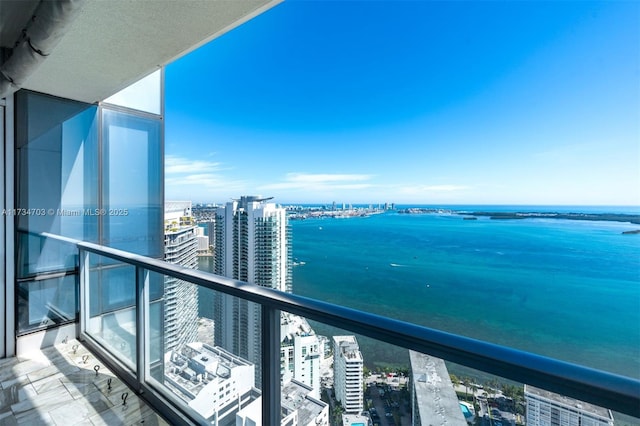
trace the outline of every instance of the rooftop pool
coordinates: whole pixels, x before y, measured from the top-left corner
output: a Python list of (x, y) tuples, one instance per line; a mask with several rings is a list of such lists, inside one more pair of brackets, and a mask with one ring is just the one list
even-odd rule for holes
[(466, 404), (460, 403), (459, 404), (465, 418), (466, 419), (473, 417), (473, 412), (472, 414)]

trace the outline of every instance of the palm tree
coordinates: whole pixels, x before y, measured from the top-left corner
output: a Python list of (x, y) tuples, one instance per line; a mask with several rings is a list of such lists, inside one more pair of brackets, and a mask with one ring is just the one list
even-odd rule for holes
[(465, 377), (462, 379), (462, 383), (465, 387), (465, 401), (468, 401), (468, 389), (470, 382), (471, 379), (469, 377)]
[(342, 414), (344, 413), (344, 409), (340, 403), (337, 403), (334, 408), (333, 415), (334, 424), (337, 425), (342, 425)]
[(450, 378), (453, 385), (456, 386), (460, 385), (460, 380), (454, 374), (450, 374)]

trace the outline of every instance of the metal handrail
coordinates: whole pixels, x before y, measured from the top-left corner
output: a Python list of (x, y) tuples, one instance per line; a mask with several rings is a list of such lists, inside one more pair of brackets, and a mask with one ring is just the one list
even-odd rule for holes
[[(519, 382), (528, 384), (635, 417), (640, 417), (640, 380), (635, 379), (543, 356), (386, 317), (298, 295), (278, 291), (198, 270), (191, 269), (159, 260), (91, 243), (74, 241), (80, 249), (165, 275), (187, 281), (197, 285), (257, 303), (271, 310), (282, 310), (391, 344), (432, 355), (449, 361)], [(51, 234), (40, 234), (48, 238), (58, 237)]]

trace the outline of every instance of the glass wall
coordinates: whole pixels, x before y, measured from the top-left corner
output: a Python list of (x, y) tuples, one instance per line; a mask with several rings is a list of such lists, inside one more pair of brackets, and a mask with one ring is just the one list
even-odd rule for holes
[(98, 204), (97, 106), (20, 90), (16, 96), (17, 123), (16, 128), (16, 209), (10, 213), (14, 216), (17, 232), (16, 257), (18, 331), (22, 332), (76, 319), (77, 307), (77, 253), (73, 245), (47, 238), (41, 233), (50, 233), (92, 242), (98, 242), (98, 217), (86, 214), (85, 209), (95, 209)]
[[(16, 208), (13, 212), (17, 231), (16, 249), (17, 329), (18, 334), (77, 320), (78, 304), (77, 251), (73, 244), (62, 242), (46, 235), (51, 234), (101, 244), (139, 254), (160, 258), (163, 254), (163, 132), (160, 103), (162, 86), (161, 71), (148, 77), (145, 86), (150, 107), (144, 109), (138, 105), (92, 105), (21, 90), (16, 95)], [(119, 267), (95, 264), (106, 268), (91, 281), (95, 291), (101, 295), (99, 304), (90, 306), (92, 316), (132, 306), (136, 280), (118, 275)]]
[(163, 181), (161, 135), (161, 120), (114, 111), (102, 108), (102, 128), (103, 134), (102, 157), (103, 165), (102, 200), (105, 213), (103, 217), (103, 243), (108, 246), (153, 257), (162, 257), (164, 244), (163, 229)]
[(162, 70), (157, 70), (133, 84), (110, 97), (105, 99), (104, 103), (120, 106), (130, 109), (133, 109), (157, 115), (162, 115)]

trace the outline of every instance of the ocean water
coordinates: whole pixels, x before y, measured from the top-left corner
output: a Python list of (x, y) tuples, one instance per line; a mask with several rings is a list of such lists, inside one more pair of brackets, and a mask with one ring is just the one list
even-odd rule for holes
[[(623, 231), (640, 229), (640, 225), (612, 222), (596, 222), (551, 219), (493, 220), (481, 217), (473, 221), (465, 221), (458, 215), (417, 214), (412, 215), (390, 212), (363, 218), (337, 219), (312, 219), (292, 221), (294, 258), (303, 264), (294, 267), (294, 293), (312, 297), (392, 317), (455, 333), (630, 376), (640, 379), (640, 234), (622, 235)], [(388, 348), (368, 339), (362, 339), (361, 345), (365, 361), (369, 366), (396, 364), (408, 358), (404, 352)], [(328, 327), (316, 326), (318, 332), (332, 332)], [(518, 206), (513, 211), (533, 211)], [(600, 212), (596, 209), (580, 209), (589, 212)], [(619, 213), (636, 213), (628, 209)]]

